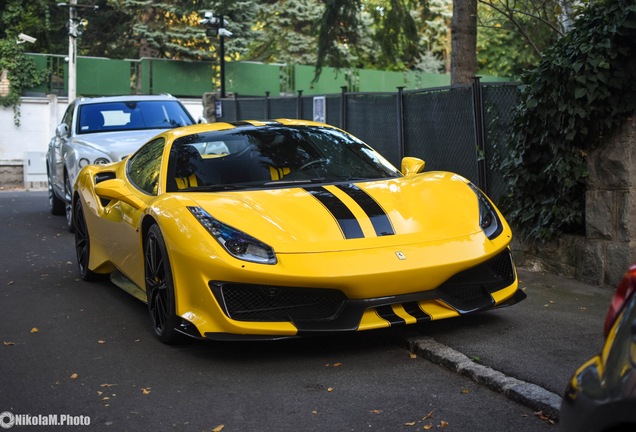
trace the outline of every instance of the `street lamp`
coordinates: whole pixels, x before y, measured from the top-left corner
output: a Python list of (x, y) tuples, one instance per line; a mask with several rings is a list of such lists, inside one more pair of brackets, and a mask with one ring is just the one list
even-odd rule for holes
[(227, 22), (224, 18), (222, 14), (218, 15), (214, 15), (213, 12), (205, 11), (204, 18), (199, 21), (201, 25), (207, 25), (206, 34), (209, 37), (214, 37), (219, 36), (220, 43), (219, 44), (220, 81), (221, 89), (220, 87), (221, 98), (226, 98), (225, 83), (225, 60), (224, 37), (232, 37), (232, 32), (226, 29)]
[(69, 11), (69, 21), (67, 22), (67, 26), (69, 38), (69, 55), (68, 78), (68, 96), (69, 102), (73, 101), (76, 97), (76, 71), (77, 63), (76, 59), (77, 49), (76, 39), (84, 32), (85, 21), (77, 17), (77, 8), (90, 8), (96, 11), (99, 7), (96, 5), (91, 5), (77, 4), (77, 0), (72, 0), (68, 3), (58, 3), (57, 7), (68, 7)]

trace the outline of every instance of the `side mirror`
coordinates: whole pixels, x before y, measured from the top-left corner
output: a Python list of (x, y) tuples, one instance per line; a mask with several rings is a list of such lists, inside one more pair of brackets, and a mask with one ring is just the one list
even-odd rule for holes
[(208, 123), (206, 119), (202, 116), (201, 115), (198, 119), (197, 124), (204, 124)]
[(68, 126), (66, 123), (62, 123), (58, 125), (56, 129), (56, 136), (59, 138), (68, 136), (69, 132)]
[(403, 157), (401, 165), (401, 171), (403, 175), (407, 176), (416, 174), (420, 173), (424, 170), (425, 166), (425, 161), (421, 159), (413, 157)]
[(134, 195), (132, 193), (126, 186), (125, 182), (120, 179), (108, 179), (110, 180), (105, 180), (96, 184), (95, 191), (99, 198), (111, 201), (116, 200), (121, 201), (128, 204), (134, 208), (139, 209), (143, 207), (144, 203)]

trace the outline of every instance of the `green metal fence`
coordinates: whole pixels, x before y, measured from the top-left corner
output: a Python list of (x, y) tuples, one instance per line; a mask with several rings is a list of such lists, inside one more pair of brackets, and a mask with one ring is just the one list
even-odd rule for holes
[[(325, 66), (317, 80), (314, 66), (265, 64), (250, 62), (227, 62), (225, 66), (226, 92), (243, 96), (294, 95), (300, 91), (307, 95), (339, 93), (344, 85), (352, 92), (393, 92), (398, 86), (410, 89), (437, 87), (450, 84), (450, 76), (446, 74), (436, 74), (412, 71), (398, 72), (358, 69), (336, 69)], [(87, 96), (104, 95), (169, 93), (179, 97), (201, 97), (203, 93), (217, 91), (219, 87), (218, 64), (212, 62), (171, 60), (146, 58), (138, 60), (118, 60), (77, 56), (77, 94)], [(67, 94), (68, 64), (64, 55), (28, 54), (35, 62), (38, 69), (47, 71), (48, 79), (40, 85), (25, 92), (25, 94)], [(502, 79), (489, 77), (482, 80), (493, 81)]]

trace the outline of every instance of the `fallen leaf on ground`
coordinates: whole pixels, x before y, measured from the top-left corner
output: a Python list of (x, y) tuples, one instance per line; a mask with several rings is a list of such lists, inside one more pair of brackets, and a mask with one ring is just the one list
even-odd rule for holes
[(335, 364), (334, 362), (333, 367), (338, 367), (342, 366), (342, 363), (338, 362), (336, 363)]
[(422, 421), (430, 418), (433, 418), (433, 413), (432, 411), (427, 414), (427, 415), (422, 418)]
[(9, 285), (13, 285), (14, 283), (14, 281), (10, 281), (6, 284)]
[(40, 331), (39, 330), (37, 327), (33, 327), (30, 332), (32, 333), (36, 333)]
[(440, 427), (443, 428), (449, 427), (447, 426), (449, 425), (448, 422), (442, 420), (440, 423)]
[(142, 388), (141, 390), (144, 395), (150, 394), (151, 390), (150, 388)]
[(210, 432), (220, 432), (224, 429), (224, 425), (222, 424), (218, 426), (211, 430), (213, 431)]
[(330, 388), (327, 388), (327, 392), (332, 392), (334, 389), (332, 387), (328, 387)]
[(417, 355), (414, 353), (410, 353), (409, 356), (412, 360), (413, 359), (417, 358)]
[(103, 344), (107, 343), (103, 340), (98, 340), (98, 342), (97, 340), (98, 344)]
[(383, 412), (383, 410), (375, 409), (377, 410), (371, 410), (370, 413), (377, 414), (379, 414)]
[(554, 425), (555, 424), (554, 420), (553, 420), (547, 416), (541, 411), (537, 411), (539, 412), (534, 412), (534, 415), (538, 417), (538, 418), (547, 422), (550, 424)]
[(76, 379), (78, 378), (78, 374), (76, 373), (74, 373), (70, 375), (70, 379)]
[(103, 383), (105, 384), (101, 384), (100, 387), (103, 387), (108, 388), (113, 386), (117, 384), (113, 384)]
[(317, 415), (318, 413), (318, 411), (314, 410), (312, 411), (312, 415)]
[(15, 345), (15, 343), (10, 341), (5, 341), (2, 343), (6, 346), (11, 346)]
[(403, 424), (406, 426), (413, 426), (417, 423), (415, 422), (407, 422)]
[(430, 424), (423, 426), (423, 430), (429, 430), (433, 428), (433, 424)]
[(462, 388), (461, 391), (462, 394), (469, 394), (470, 392), (471, 391), (467, 388)]

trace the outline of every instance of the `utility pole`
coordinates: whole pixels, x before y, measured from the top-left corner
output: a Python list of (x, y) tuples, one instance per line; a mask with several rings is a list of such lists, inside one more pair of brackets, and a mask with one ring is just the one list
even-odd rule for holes
[(77, 14), (76, 10), (77, 0), (70, 0), (69, 9), (69, 44), (68, 83), (68, 97), (69, 103), (75, 99), (77, 94), (76, 87), (76, 77), (77, 61), (76, 57), (77, 51), (77, 37), (73, 31), (73, 27), (77, 21)]
[(210, 11), (206, 11), (204, 14), (204, 18), (199, 21), (200, 24), (207, 26), (206, 33), (207, 37), (214, 37), (219, 36), (219, 56), (220, 78), (220, 98), (226, 98), (225, 75), (225, 58), (224, 37), (232, 37), (232, 32), (226, 29), (227, 22), (224, 18), (223, 14), (216, 15)]
[(99, 6), (91, 5), (77, 4), (77, 0), (70, 0), (70, 3), (58, 3), (57, 7), (68, 7), (69, 11), (69, 19), (67, 26), (69, 41), (68, 70), (68, 96), (69, 102), (73, 101), (77, 96), (77, 38), (80, 37), (83, 32), (85, 24), (85, 21), (78, 18), (77, 9), (80, 8), (88, 8), (97, 11)]
[[(219, 30), (219, 36), (220, 42), (219, 47), (220, 69), (220, 84), (221, 98), (226, 98), (225, 81), (225, 57), (224, 40), (224, 36)], [(219, 14), (219, 21), (222, 29), (224, 21), (223, 14)]]

